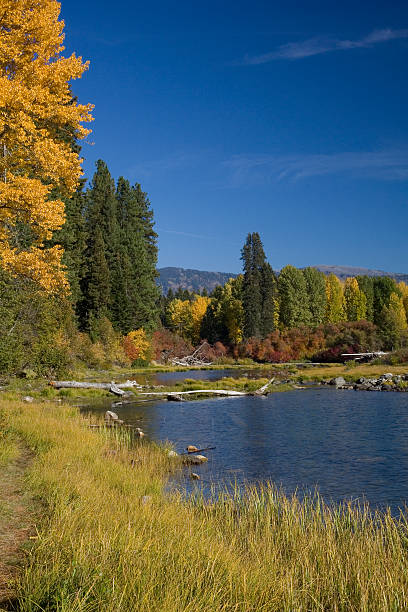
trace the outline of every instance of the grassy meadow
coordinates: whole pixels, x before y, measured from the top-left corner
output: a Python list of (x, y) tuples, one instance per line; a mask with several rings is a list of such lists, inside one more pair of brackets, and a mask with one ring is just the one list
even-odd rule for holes
[[(388, 611), (406, 610), (408, 606), (408, 531), (405, 516), (395, 519), (388, 513), (369, 513), (368, 509), (347, 504), (330, 507), (317, 497), (301, 500), (296, 497), (287, 498), (271, 484), (208, 501), (200, 498), (186, 500), (175, 494), (165, 494), (164, 486), (170, 473), (181, 468), (178, 458), (169, 457), (167, 448), (144, 442), (133, 443), (128, 434), (117, 430), (91, 430), (76, 408), (61, 404), (1, 401), (2, 428), (32, 452), (35, 458), (28, 469), (25, 486), (43, 508), (36, 521), (36, 534), (15, 587), (19, 610), (73, 612), (144, 610), (166, 612), (228, 611), (232, 612), (314, 610), (365, 610)], [(3, 464), (13, 458), (13, 444), (3, 443)]]

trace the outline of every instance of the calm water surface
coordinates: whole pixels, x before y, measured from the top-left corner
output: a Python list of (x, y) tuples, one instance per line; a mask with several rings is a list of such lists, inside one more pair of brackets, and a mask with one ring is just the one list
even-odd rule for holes
[(159, 372), (144, 374), (136, 374), (135, 377), (140, 384), (145, 385), (169, 385), (179, 381), (183, 381), (186, 379), (215, 381), (225, 377), (239, 378), (244, 377), (252, 379), (265, 378), (271, 378), (274, 374), (275, 370), (271, 369), (250, 369), (246, 370), (241, 368), (230, 368), (232, 369), (212, 370), (196, 370), (173, 372)]
[[(209, 488), (212, 482), (223, 483), (235, 480), (239, 483), (270, 480), (283, 487), (288, 494), (297, 489), (302, 491), (317, 488), (327, 500), (366, 499), (375, 507), (391, 506), (394, 513), (408, 500), (408, 393), (373, 393), (314, 388), (306, 390), (272, 394), (264, 398), (252, 397), (222, 398), (189, 402), (145, 401), (113, 407), (121, 419), (141, 426), (152, 440), (171, 440), (180, 453), (189, 443), (199, 447), (216, 446), (216, 449), (205, 453), (209, 460), (208, 464), (193, 467), (201, 476), (200, 487)], [(84, 409), (102, 413), (113, 403), (96, 402)], [(196, 485), (186, 478), (183, 483), (189, 490)]]

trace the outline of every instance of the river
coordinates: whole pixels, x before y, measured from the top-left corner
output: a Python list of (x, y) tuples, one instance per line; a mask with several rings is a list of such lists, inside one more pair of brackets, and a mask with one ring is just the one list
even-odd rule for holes
[[(390, 506), (394, 514), (408, 501), (408, 393), (377, 393), (346, 391), (318, 387), (281, 393), (273, 393), (266, 397), (244, 397), (208, 399), (178, 403), (159, 400), (138, 401), (113, 407), (121, 419), (141, 427), (151, 439), (159, 441), (170, 440), (181, 453), (189, 443), (201, 448), (215, 446), (214, 450), (205, 453), (209, 463), (194, 467), (194, 471), (200, 474), (201, 480), (196, 485), (188, 477), (189, 468), (179, 483), (189, 491), (198, 486), (208, 491), (213, 483), (223, 486), (234, 481), (240, 484), (271, 480), (289, 494), (296, 490), (301, 492), (317, 489), (327, 501), (340, 501), (348, 499), (366, 499), (374, 507), (382, 508)], [(101, 413), (112, 405), (111, 401), (94, 401), (91, 405), (83, 406), (83, 410)], [(226, 376), (226, 371), (199, 372), (201, 379)], [(166, 383), (179, 379), (179, 374), (192, 379), (192, 373), (167, 373)]]

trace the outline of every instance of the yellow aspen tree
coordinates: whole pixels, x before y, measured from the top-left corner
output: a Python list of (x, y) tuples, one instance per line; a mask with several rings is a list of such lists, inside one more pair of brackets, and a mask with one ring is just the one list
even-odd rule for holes
[(200, 338), (200, 334), (201, 324), (211, 299), (208, 297), (196, 295), (191, 305), (191, 326), (192, 324), (191, 333), (191, 340), (193, 344), (199, 343)]
[(408, 285), (404, 282), (402, 281), (397, 284), (397, 286), (401, 293), (403, 303), (405, 310), (406, 315), (408, 321)]
[(391, 316), (395, 322), (396, 328), (401, 331), (407, 328), (407, 319), (403, 302), (403, 299), (393, 292), (390, 297), (390, 303), (389, 301), (388, 311)]
[(365, 294), (360, 290), (357, 279), (353, 277), (350, 277), (346, 279), (344, 287), (344, 308), (347, 321), (358, 321), (366, 317), (366, 310), (367, 300)]
[(221, 304), (221, 308), (225, 324), (228, 330), (228, 339), (233, 344), (237, 344), (241, 342), (243, 338), (244, 312), (241, 299), (237, 298), (234, 289), (238, 283), (242, 283), (241, 279), (230, 279), (225, 285), (223, 289), (223, 295)]
[(325, 322), (334, 323), (345, 320), (344, 319), (343, 288), (341, 283), (337, 276), (330, 274), (326, 279), (326, 292), (327, 300)]
[[(13, 274), (28, 277), (50, 292), (59, 290), (67, 284), (61, 261), (62, 251), (58, 246), (46, 248), (45, 243), (64, 222), (64, 205), (60, 198), (73, 195), (82, 172), (80, 156), (72, 150), (67, 137), (73, 134), (80, 140), (90, 132), (81, 124), (91, 120), (92, 105), (79, 105), (72, 97), (69, 80), (80, 78), (89, 65), (74, 54), (67, 58), (63, 57), (64, 22), (59, 19), (60, 3), (55, 0), (2, 0), (0, 14), (0, 264)], [(19, 230), (23, 226), (30, 239), (23, 241), (19, 239)]]
[(406, 316), (402, 298), (392, 291), (390, 297), (388, 306), (384, 305), (381, 312), (380, 323), (380, 329), (388, 347), (394, 350), (401, 344), (401, 336), (407, 329), (407, 318)]
[(191, 304), (188, 300), (175, 299), (169, 304), (168, 312), (172, 329), (184, 338), (188, 340), (191, 336), (192, 323)]

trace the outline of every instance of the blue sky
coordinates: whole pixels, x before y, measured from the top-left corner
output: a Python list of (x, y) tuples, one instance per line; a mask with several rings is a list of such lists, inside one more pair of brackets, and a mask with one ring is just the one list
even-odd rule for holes
[(408, 4), (404, 2), (277, 2), (243, 1), (169, 2), (153, 0), (149, 3), (91, 0), (84, 3), (62, 0), (62, 15), (65, 20), (67, 52), (74, 51), (90, 61), (90, 70), (72, 86), (80, 101), (95, 103), (93, 133), (83, 148), (85, 175), (91, 178), (97, 158), (105, 159), (115, 179), (121, 174), (133, 182), (140, 182), (152, 201), (159, 238), (159, 265), (237, 272), (241, 269), (240, 250), (248, 232), (259, 231), (271, 266), (329, 264), (353, 265), (408, 273), (407, 225), (408, 219)]

